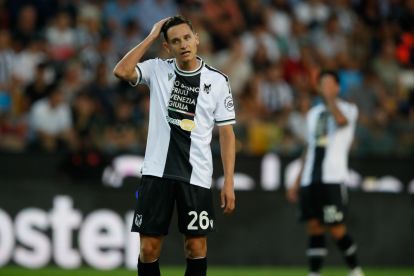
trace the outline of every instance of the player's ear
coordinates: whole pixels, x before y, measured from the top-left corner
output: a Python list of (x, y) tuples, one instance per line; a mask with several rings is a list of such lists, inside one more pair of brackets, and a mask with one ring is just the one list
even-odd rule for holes
[(170, 53), (170, 49), (168, 44), (165, 40), (162, 44), (164, 49), (166, 50), (169, 55)]
[(196, 42), (197, 47), (199, 44), (199, 34), (198, 33), (194, 33)]

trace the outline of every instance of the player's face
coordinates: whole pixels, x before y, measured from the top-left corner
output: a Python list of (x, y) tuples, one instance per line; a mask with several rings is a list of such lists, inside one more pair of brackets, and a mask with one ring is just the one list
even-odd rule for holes
[(339, 85), (336, 81), (334, 77), (330, 75), (324, 75), (320, 81), (320, 89), (322, 94), (324, 95), (333, 97), (338, 95), (339, 93)]
[(199, 44), (199, 40), (197, 34), (195, 34), (187, 24), (181, 24), (172, 27), (167, 31), (168, 37), (167, 45), (166, 46), (168, 51), (176, 58), (179, 63), (186, 63), (196, 59), (197, 51), (197, 47)]

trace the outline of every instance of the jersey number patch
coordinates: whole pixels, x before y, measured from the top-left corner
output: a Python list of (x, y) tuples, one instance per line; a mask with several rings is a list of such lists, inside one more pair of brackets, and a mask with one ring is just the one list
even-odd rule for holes
[(209, 226), (210, 222), (212, 225), (212, 220), (211, 223), (208, 217), (208, 213), (207, 211), (203, 211), (198, 215), (196, 211), (191, 211), (187, 214), (192, 218), (190, 222), (187, 226), (187, 229), (190, 230), (197, 230), (199, 229), (197, 225), (196, 226), (197, 220), (199, 226), (202, 230), (206, 230)]

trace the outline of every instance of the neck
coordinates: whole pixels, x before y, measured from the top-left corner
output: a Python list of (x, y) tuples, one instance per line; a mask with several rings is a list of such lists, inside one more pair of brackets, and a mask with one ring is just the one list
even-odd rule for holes
[(200, 61), (196, 58), (193, 59), (189, 61), (181, 62), (177, 62), (178, 68), (184, 71), (191, 71), (195, 70), (199, 67), (200, 63)]

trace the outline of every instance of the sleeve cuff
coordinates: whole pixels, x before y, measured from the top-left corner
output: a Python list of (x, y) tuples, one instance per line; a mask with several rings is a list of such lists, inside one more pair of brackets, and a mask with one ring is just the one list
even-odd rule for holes
[(236, 123), (236, 119), (235, 118), (231, 118), (231, 119), (220, 120), (216, 120), (215, 122), (217, 126), (222, 126), (227, 125), (234, 124)]
[(137, 78), (136, 82), (129, 82), (130, 85), (134, 87), (138, 85), (141, 81), (142, 77), (142, 74), (140, 69), (138, 65), (136, 65), (135, 70), (137, 74)]

